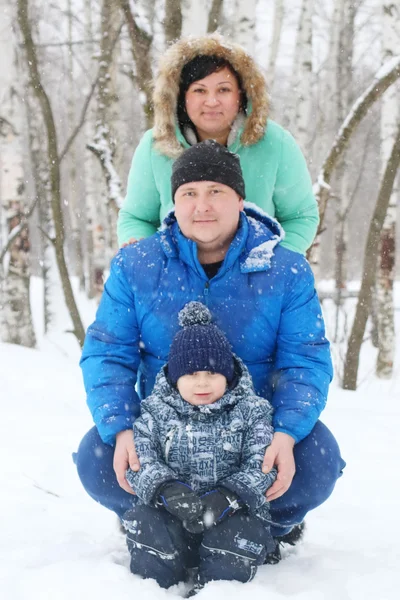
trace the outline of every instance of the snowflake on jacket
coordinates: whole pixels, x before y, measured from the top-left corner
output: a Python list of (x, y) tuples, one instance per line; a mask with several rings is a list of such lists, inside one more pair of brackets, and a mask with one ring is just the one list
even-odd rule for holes
[(271, 424), (273, 408), (268, 401), (255, 395), (251, 378), (247, 369), (240, 359), (234, 357), (238, 383), (213, 405), (194, 406), (184, 400), (179, 393), (168, 381), (164, 367), (158, 374), (153, 392), (141, 405), (141, 415), (133, 425), (136, 450), (142, 466), (138, 472), (127, 470), (127, 479), (142, 504), (151, 504), (161, 483), (178, 479), (190, 485), (194, 491), (202, 494), (221, 484), (241, 497), (252, 513), (266, 521), (269, 520), (269, 504), (264, 494), (276, 479), (276, 470), (264, 475), (261, 469), (265, 451), (272, 441), (273, 431)]

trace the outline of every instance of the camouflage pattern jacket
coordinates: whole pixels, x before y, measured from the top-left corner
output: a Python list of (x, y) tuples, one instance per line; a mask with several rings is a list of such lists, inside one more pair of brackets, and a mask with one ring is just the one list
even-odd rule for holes
[(275, 469), (267, 474), (262, 473), (261, 467), (266, 448), (271, 442), (273, 434), (271, 423), (273, 409), (268, 401), (255, 395), (249, 372), (240, 359), (235, 356), (236, 385), (225, 393), (223, 397), (213, 404), (205, 406), (194, 406), (183, 400), (179, 393), (168, 381), (165, 366), (158, 374), (153, 392), (141, 405), (141, 415), (133, 425), (136, 450), (140, 460), (141, 467), (138, 473), (128, 469), (126, 476), (129, 483), (142, 503), (151, 504), (161, 483), (171, 480), (180, 480), (190, 485), (192, 489), (200, 494), (222, 485), (238, 494), (252, 513), (266, 521), (269, 520), (269, 505), (264, 494), (277, 477)]

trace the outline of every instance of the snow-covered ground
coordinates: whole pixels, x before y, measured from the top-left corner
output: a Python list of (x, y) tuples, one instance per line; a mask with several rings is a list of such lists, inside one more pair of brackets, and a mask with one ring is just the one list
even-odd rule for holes
[[(128, 555), (122, 535), (118, 532), (114, 515), (94, 503), (81, 488), (71, 457), (82, 436), (91, 425), (78, 366), (79, 350), (70, 334), (62, 333), (63, 323), (68, 327), (68, 320), (61, 309), (54, 327), (59, 331), (46, 340), (39, 339), (39, 350), (30, 350), (0, 343), (1, 427), (0, 444), (1, 477), (0, 508), (0, 600), (86, 600), (133, 599), (148, 600), (180, 597), (184, 587), (161, 590), (155, 582), (132, 576), (128, 568)], [(373, 357), (373, 349), (365, 348), (363, 356), (363, 368), (366, 374), (358, 392), (345, 392), (333, 384), (323, 419), (338, 438), (347, 467), (330, 500), (308, 516), (305, 541), (285, 555), (285, 559), (278, 565), (261, 567), (255, 579), (249, 584), (226, 582), (210, 583), (199, 595), (199, 600), (212, 600), (229, 595), (230, 600), (283, 600), (394, 600), (399, 597), (400, 583), (399, 463), (400, 369), (397, 361), (393, 380), (380, 382), (370, 374)], [(36, 326), (40, 331), (40, 294), (37, 283), (33, 286)], [(90, 321), (94, 313), (93, 305), (81, 302), (86, 321)]]

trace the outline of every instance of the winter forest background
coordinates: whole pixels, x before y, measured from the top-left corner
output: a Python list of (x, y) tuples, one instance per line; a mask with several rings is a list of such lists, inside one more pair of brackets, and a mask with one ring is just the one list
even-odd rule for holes
[(82, 490), (70, 456), (91, 424), (78, 364), (85, 329), (93, 320), (111, 258), (117, 253), (116, 217), (124, 195), (132, 155), (139, 139), (152, 122), (151, 80), (167, 44), (182, 35), (198, 35), (218, 28), (227, 38), (243, 45), (256, 59), (265, 74), (271, 96), (272, 118), (289, 129), (303, 148), (315, 186), (321, 213), (320, 231), (309, 254), (333, 352), (335, 374), (323, 420), (336, 434), (348, 467), (328, 502), (308, 516), (305, 543), (288, 552), (279, 565), (261, 567), (254, 581), (245, 585), (214, 581), (201, 593), (205, 600), (214, 600), (228, 594), (231, 600), (339, 600), (393, 600), (398, 598), (400, 553), (399, 547), (398, 486), (400, 363), (395, 325), (400, 323), (400, 287), (395, 279), (400, 240), (396, 225), (399, 191), (400, 131), (400, 4), (387, 0), (0, 0), (0, 406), (0, 470), (4, 493), (0, 494), (0, 595), (7, 600), (131, 599), (156, 600), (183, 595), (184, 588), (162, 591), (154, 582), (130, 576), (128, 554), (112, 513), (96, 505)]
[(395, 278), (397, 197), (396, 174), (399, 158), (400, 5), (389, 0), (195, 0), (103, 0), (60, 0), (51, 3), (38, 0), (0, 0), (2, 67), (0, 77), (0, 299), (1, 313), (0, 332), (2, 341), (35, 347), (37, 334), (33, 327), (29, 297), (30, 277), (40, 277), (43, 288), (43, 321), (45, 333), (52, 329), (52, 301), (54, 285), (61, 286), (71, 320), (71, 333), (81, 345), (85, 329), (72, 286), (76, 277), (79, 289), (98, 302), (110, 260), (117, 250), (116, 217), (123, 198), (132, 154), (142, 134), (152, 124), (151, 81), (166, 45), (181, 35), (202, 34), (219, 29), (226, 37), (243, 45), (256, 59), (264, 70), (272, 101), (272, 117), (292, 131), (306, 155), (320, 205), (321, 228), (310, 254), (321, 299), (333, 301), (336, 307), (332, 341), (338, 345), (337, 372), (347, 390), (356, 388), (359, 355), (363, 339), (370, 336), (378, 351), (376, 371), (380, 377), (391, 377), (395, 344), (393, 282)]

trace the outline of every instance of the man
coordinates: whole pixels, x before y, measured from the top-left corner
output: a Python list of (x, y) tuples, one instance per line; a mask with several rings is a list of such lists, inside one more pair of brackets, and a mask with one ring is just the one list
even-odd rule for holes
[(140, 468), (133, 440), (132, 423), (140, 412), (140, 401), (151, 393), (157, 372), (167, 359), (171, 342), (179, 327), (177, 314), (188, 301), (198, 300), (209, 306), (217, 324), (225, 333), (234, 351), (246, 364), (253, 378), (256, 393), (270, 400), (274, 407), (274, 438), (265, 455), (263, 471), (267, 472), (275, 465), (278, 471), (277, 479), (268, 492), (274, 537), (291, 542), (301, 533), (305, 514), (328, 499), (344, 466), (337, 444), (331, 433), (318, 419), (324, 407), (332, 374), (329, 344), (325, 337), (323, 320), (311, 270), (304, 257), (280, 246), (283, 233), (279, 224), (252, 206), (244, 207), (245, 189), (238, 157), (212, 140), (191, 146), (174, 164), (171, 185), (176, 209), (165, 220), (162, 230), (151, 237), (121, 250), (113, 261), (95, 321), (88, 329), (81, 362), (89, 407), (96, 425), (82, 440), (76, 459), (79, 474), (86, 490), (93, 498), (122, 517), (136, 500), (124, 475), (129, 465), (134, 471)]

